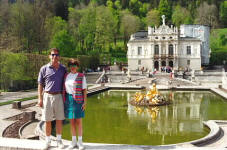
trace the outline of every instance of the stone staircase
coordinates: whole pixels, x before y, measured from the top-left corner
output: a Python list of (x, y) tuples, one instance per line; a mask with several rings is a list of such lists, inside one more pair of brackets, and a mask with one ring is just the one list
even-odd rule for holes
[(86, 77), (87, 84), (95, 84), (98, 79), (100, 76), (102, 72), (98, 72), (96, 73), (91, 73), (93, 74), (90, 73), (85, 75)]
[(107, 90), (110, 88), (107, 86), (100, 86), (98, 87), (89, 89), (87, 93), (87, 96), (90, 96)]

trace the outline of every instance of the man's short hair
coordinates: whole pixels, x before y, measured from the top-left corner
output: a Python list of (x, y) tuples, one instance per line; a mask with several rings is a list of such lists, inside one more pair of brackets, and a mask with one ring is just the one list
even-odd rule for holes
[(59, 55), (59, 49), (55, 48), (51, 48), (49, 53), (51, 56), (51, 52), (56, 51), (57, 51)]

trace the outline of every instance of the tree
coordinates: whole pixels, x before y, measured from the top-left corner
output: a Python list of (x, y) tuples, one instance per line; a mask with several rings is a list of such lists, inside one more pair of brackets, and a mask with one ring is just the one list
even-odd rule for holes
[(8, 32), (9, 28), (8, 29), (9, 23), (10, 11), (10, 7), (7, 1), (0, 1), (0, 33), (7, 32)]
[(90, 6), (84, 11), (82, 17), (81, 17), (78, 29), (78, 34), (79, 38), (78, 40), (80, 43), (81, 49), (83, 54), (86, 54), (91, 51), (95, 49), (95, 41), (96, 23), (96, 9), (94, 7)]
[(197, 14), (196, 18), (195, 23), (205, 25), (211, 26), (211, 28), (215, 28), (218, 27), (218, 22), (217, 17), (218, 19), (218, 13), (217, 9), (215, 5), (209, 5), (205, 2), (201, 4), (199, 8), (197, 8)]
[(49, 1), (38, 0), (33, 3), (25, 2), (21, 0), (20, 2), (20, 0), (13, 4), (12, 5), (10, 11), (10, 33), (12, 37), (16, 37), (13, 43), (16, 50), (17, 51), (25, 51), (29, 53), (33, 52), (33, 51), (37, 50), (41, 53), (42, 49), (46, 48), (48, 47), (48, 43), (46, 39), (46, 31), (44, 27), (46, 19), (53, 14), (48, 10), (51, 10), (51, 4), (47, 2)]
[(160, 0), (159, 6), (158, 9), (160, 13), (160, 16), (165, 15), (166, 19), (167, 22), (171, 22), (171, 18), (172, 14), (171, 6), (169, 5), (167, 0)]
[(105, 49), (106, 49), (106, 45), (107, 43), (109, 47), (111, 45), (109, 45), (113, 40), (114, 30), (116, 29), (116, 25), (117, 25), (113, 18), (114, 18), (112, 14), (108, 8), (103, 6), (99, 6), (96, 11), (96, 26), (95, 41), (97, 48), (101, 50), (101, 51)]
[(34, 39), (34, 43), (32, 47), (34, 47), (33, 50), (38, 50), (39, 54), (41, 54), (43, 50), (47, 49), (49, 45), (48, 34), (48, 29), (46, 28), (45, 27), (46, 20), (51, 17), (52, 17), (53, 13), (52, 14), (54, 7), (53, 9), (53, 4), (48, 0), (45, 1), (41, 0), (35, 0), (32, 6), (33, 13), (31, 18), (33, 22), (32, 25), (32, 34), (33, 32), (35, 37)]
[(224, 26), (225, 27), (227, 27), (227, 0), (226, 0), (222, 2), (220, 6), (220, 19), (222, 23)]
[(130, 0), (129, 3), (129, 9), (134, 15), (139, 16), (140, 15), (139, 12), (140, 12), (139, 9), (142, 8), (142, 3), (138, 0)]
[(108, 8), (111, 12), (113, 16), (113, 20), (116, 24), (116, 27), (113, 33), (114, 35), (114, 44), (116, 48), (117, 41), (117, 37), (120, 32), (120, 11), (122, 8), (122, 7), (119, 0), (116, 0), (114, 3), (110, 0), (107, 1), (107, 6)]
[(25, 72), (25, 70), (28, 66), (28, 61), (26, 57), (22, 54), (17, 54), (9, 52), (1, 52), (0, 59), (0, 69), (1, 67), (0, 74), (0, 82), (2, 86), (3, 89), (6, 90), (11, 86), (12, 86), (12, 82), (16, 80), (25, 80), (29, 79)]
[(143, 3), (141, 8), (140, 6), (139, 12), (139, 16), (142, 17), (146, 17), (146, 15), (149, 9), (150, 5), (148, 3), (144, 3)]
[(221, 34), (219, 38), (220, 38), (219, 42), (220, 40), (220, 46), (225, 46), (227, 43), (227, 39), (225, 34)]
[(121, 4), (123, 9), (125, 9), (129, 7), (129, 1), (131, 0), (121, 0)]
[(54, 16), (56, 17), (48, 18), (45, 23), (45, 28), (47, 32), (48, 45), (50, 48), (50, 44), (52, 40), (55, 35), (56, 34), (61, 31), (63, 30), (67, 30), (68, 29), (68, 25), (67, 22), (60, 17)]
[(69, 8), (69, 14), (68, 19), (69, 31), (72, 33), (76, 40), (78, 39), (76, 38), (78, 34), (78, 29), (80, 22), (81, 19), (83, 15), (82, 10), (78, 10), (73, 8)]
[(61, 30), (54, 35), (52, 40), (50, 44), (51, 47), (55, 47), (61, 50), (60, 51), (61, 56), (68, 57), (69, 57), (73, 56), (75, 48), (75, 46), (73, 37), (69, 34), (67, 30), (63, 29), (64, 30)]
[(151, 10), (147, 13), (146, 19), (147, 25), (148, 26), (153, 26), (151, 27), (158, 26), (160, 25), (160, 14), (158, 10), (157, 9), (153, 9)]
[(126, 50), (126, 44), (129, 39), (131, 34), (139, 30), (140, 26), (140, 21), (138, 17), (131, 14), (130, 12), (126, 11), (122, 11), (121, 16), (121, 21), (120, 30), (124, 38), (124, 46)]
[(181, 24), (190, 24), (194, 23), (192, 21), (192, 19), (189, 12), (186, 8), (183, 8), (179, 5), (178, 4), (174, 10), (172, 17), (172, 21), (175, 25), (179, 27)]
[(59, 16), (65, 20), (68, 20), (68, 12), (69, 14), (68, 9), (68, 1), (66, 0), (54, 0), (54, 4), (55, 12), (56, 16)]
[(2, 48), (2, 50), (11, 50), (13, 46), (12, 41), (14, 40), (10, 35), (10, 27), (9, 29), (10, 23), (10, 6), (8, 2), (9, 1), (0, 1), (0, 52)]
[(30, 32), (31, 33), (32, 33), (31, 30), (33, 21), (31, 20), (32, 12), (33, 12), (32, 9), (31, 5), (29, 5), (29, 3), (18, 1), (18, 2), (12, 5), (11, 10), (10, 25), (11, 31), (11, 35), (15, 37), (17, 39), (14, 41), (14, 45), (17, 51), (27, 50), (27, 52), (31, 52), (29, 46), (32, 40)]

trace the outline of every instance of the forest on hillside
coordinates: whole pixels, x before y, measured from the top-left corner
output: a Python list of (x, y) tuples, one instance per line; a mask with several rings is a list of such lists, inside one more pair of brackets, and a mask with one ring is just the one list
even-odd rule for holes
[(0, 49), (16, 52), (36, 53), (43, 54), (51, 47), (57, 47), (63, 51), (62, 55), (68, 57), (78, 55), (94, 55), (102, 53), (107, 53), (114, 54), (125, 57), (127, 49), (126, 45), (131, 34), (139, 30), (147, 30), (147, 26), (159, 26), (161, 22), (161, 15), (165, 15), (167, 23), (177, 26), (181, 24), (198, 24), (207, 25), (214, 29), (227, 27), (227, 0), (139, 0), (0, 0)]
[[(176, 26), (183, 24), (199, 24), (211, 26), (211, 65), (222, 65), (227, 56), (227, 0), (0, 0), (0, 89), (11, 90), (27, 89), (36, 87), (37, 75), (40, 67), (44, 64), (48, 62), (48, 49), (55, 47), (60, 49), (60, 55), (64, 57), (75, 57), (81, 61), (81, 70), (93, 69), (94, 70), (100, 65), (113, 64), (113, 62), (122, 63), (127, 63), (127, 45), (130, 35), (140, 30), (147, 30), (147, 26), (159, 26), (161, 23), (161, 16), (165, 14), (167, 25), (172, 24)], [(69, 58), (62, 58), (63, 64)]]

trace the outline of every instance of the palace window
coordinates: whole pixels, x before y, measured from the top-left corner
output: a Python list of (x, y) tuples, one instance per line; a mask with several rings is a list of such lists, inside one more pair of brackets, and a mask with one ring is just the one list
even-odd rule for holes
[(191, 46), (187, 46), (187, 55), (191, 55)]
[(171, 43), (169, 46), (169, 55), (173, 55), (173, 45)]
[(158, 37), (155, 37), (155, 39), (158, 39)]
[(190, 60), (187, 60), (187, 65), (190, 65)]
[(142, 55), (142, 47), (138, 47), (138, 55)]
[(158, 55), (159, 53), (159, 45), (155, 45), (155, 55)]
[(138, 65), (141, 65), (141, 60), (138, 60)]

